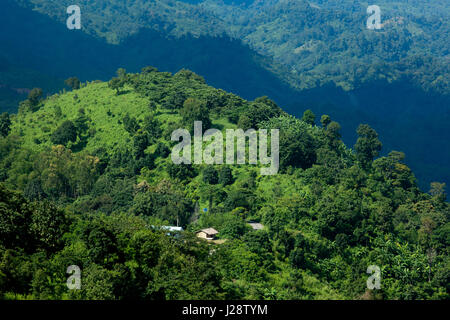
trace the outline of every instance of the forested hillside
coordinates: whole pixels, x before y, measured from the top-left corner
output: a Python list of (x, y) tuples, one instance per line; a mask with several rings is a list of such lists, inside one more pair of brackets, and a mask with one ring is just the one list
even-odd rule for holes
[[(450, 94), (448, 61), (449, 47), (449, 23), (450, 7), (443, 1), (437, 1), (430, 5), (421, 1), (380, 1), (376, 4), (382, 8), (382, 29), (375, 31), (366, 29), (368, 3), (348, 1), (320, 1), (316, 3), (303, 0), (268, 0), (249, 2), (225, 2), (212, 0), (189, 2), (170, 0), (145, 1), (137, 0), (125, 3), (121, 1), (93, 1), (83, 0), (78, 3), (84, 10), (85, 32), (107, 39), (111, 43), (119, 43), (143, 29), (152, 29), (177, 37), (189, 34), (196, 36), (217, 36), (226, 34), (233, 38), (240, 39), (260, 53), (273, 58), (281, 66), (270, 66), (273, 71), (299, 89), (309, 89), (332, 82), (347, 90), (357, 87), (364, 82), (385, 79), (391, 82), (403, 77), (411, 78), (420, 88)], [(67, 18), (65, 10), (72, 2), (68, 1), (20, 0), (31, 7), (64, 23)]]
[[(449, 299), (449, 208), (443, 184), (433, 183), (428, 194), (420, 191), (413, 173), (404, 162), (404, 153), (389, 150), (388, 156), (378, 157), (383, 145), (376, 131), (366, 123), (359, 126), (352, 150), (341, 141), (341, 125), (328, 115), (316, 115), (308, 109), (300, 120), (285, 113), (276, 103), (264, 96), (248, 101), (234, 94), (208, 86), (203, 78), (187, 69), (171, 74), (147, 66), (141, 73), (127, 73), (121, 68), (110, 82), (94, 81), (81, 84), (76, 77), (65, 81), (73, 90), (44, 97), (41, 90), (35, 88), (21, 104), (17, 115), (3, 114), (0, 121), (0, 293), (4, 299), (427, 299)], [(262, 176), (256, 165), (175, 165), (171, 159), (171, 133), (178, 128), (192, 129), (195, 120), (202, 120), (205, 128), (216, 128), (222, 131), (231, 128), (280, 129), (280, 172), (272, 176)], [(66, 269), (75, 264), (82, 269), (82, 290), (68, 290)], [(368, 290), (366, 270), (372, 264), (381, 268), (381, 290)], [(215, 228), (221, 241), (209, 242), (195, 237), (194, 232), (204, 228)], [(186, 230), (175, 235), (160, 226), (177, 225)], [(263, 230), (252, 230), (248, 222), (261, 222)]]
[[(246, 96), (258, 96), (266, 94), (276, 97), (291, 96), (296, 93), (275, 76), (261, 66), (265, 59), (237, 41), (226, 37), (215, 37), (205, 36), (200, 38), (189, 35), (177, 38), (152, 30), (144, 30), (123, 41), (121, 45), (108, 44), (102, 39), (90, 36), (82, 32), (68, 30), (66, 26), (28, 8), (21, 7), (13, 0), (6, 0), (2, 5), (3, 9), (0, 13), (0, 27), (8, 32), (0, 33), (0, 89), (6, 93), (0, 96), (1, 101), (0, 110), (13, 112), (17, 111), (18, 103), (26, 98), (29, 91), (35, 87), (43, 88), (45, 94), (57, 92), (64, 87), (64, 80), (75, 74), (83, 81), (96, 79), (107, 80), (111, 78), (119, 66), (125, 66), (136, 73), (151, 62), (158, 66), (161, 70), (175, 72), (183, 68), (195, 69), (199, 74), (207, 74), (208, 81), (215, 86)], [(29, 89), (19, 93), (13, 88), (25, 88)]]
[(120, 65), (136, 73), (144, 66), (150, 64), (164, 71), (175, 72), (184, 67), (202, 75), (210, 84), (251, 100), (265, 94), (281, 105), (292, 115), (300, 116), (308, 108), (318, 114), (326, 113), (341, 123), (343, 140), (350, 145), (356, 138), (356, 128), (360, 122), (368, 123), (378, 131), (387, 148), (404, 150), (406, 163), (415, 171), (421, 188), (425, 191), (432, 180), (450, 183), (450, 149), (443, 147), (450, 136), (448, 125), (450, 119), (449, 6), (446, 0), (431, 1), (381, 0), (376, 3), (381, 9), (382, 29), (367, 30), (367, 2), (348, 0), (306, 1), (302, 0), (220, 1), (216, 0), (192, 1), (158, 0), (154, 1), (81, 0), (76, 3), (82, 8), (82, 30), (66, 30), (67, 6), (74, 4), (68, 0), (5, 0), (0, 15), (0, 25), (5, 32), (0, 35), (0, 110), (16, 111), (19, 103), (33, 87), (42, 87), (46, 93), (54, 93), (63, 87), (63, 80), (76, 73), (83, 81), (97, 79), (108, 80)]

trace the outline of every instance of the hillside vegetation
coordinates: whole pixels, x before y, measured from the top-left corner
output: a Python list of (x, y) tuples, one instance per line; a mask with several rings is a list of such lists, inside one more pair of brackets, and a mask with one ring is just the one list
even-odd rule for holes
[(368, 30), (366, 26), (368, 2), (348, 0), (223, 1), (171, 0), (95, 1), (81, 0), (76, 3), (82, 8), (82, 30), (67, 30), (67, 6), (74, 4), (68, 0), (5, 0), (0, 15), (0, 27), (8, 31), (0, 35), (0, 110), (16, 111), (18, 102), (26, 97), (26, 89), (42, 87), (45, 93), (54, 93), (63, 87), (63, 80), (75, 74), (83, 81), (97, 79), (108, 80), (120, 65), (135, 73), (149, 63), (160, 70), (174, 72), (184, 67), (204, 76), (208, 83), (251, 100), (264, 94), (284, 107), (291, 115), (301, 116), (305, 109), (311, 109), (317, 114), (328, 114), (342, 125), (342, 138), (349, 146), (356, 138), (356, 129), (359, 123), (367, 123), (376, 129), (388, 150), (403, 150), (406, 155), (405, 162), (415, 171), (421, 190), (426, 191), (430, 182), (440, 180), (450, 184), (450, 148), (443, 148), (449, 137), (450, 106), (449, 81), (449, 7), (446, 0), (424, 1), (412, 0), (380, 0), (382, 30)]
[[(170, 0), (145, 1), (141, 0), (127, 1), (93, 1), (81, 0), (78, 5), (83, 8), (84, 31), (92, 35), (106, 39), (111, 43), (119, 43), (144, 29), (150, 29), (177, 37), (188, 35), (201, 36), (217, 36), (225, 34), (235, 39), (239, 39), (259, 53), (272, 58), (275, 64), (266, 67), (298, 89), (310, 89), (332, 83), (346, 90), (357, 88), (364, 83), (382, 79), (390, 82), (407, 78), (426, 91), (434, 91), (450, 95), (449, 62), (449, 23), (450, 7), (443, 1), (433, 1), (432, 5), (419, 1), (378, 1), (377, 5), (382, 9), (382, 29), (375, 31), (366, 28), (368, 2), (345, 1), (265, 0), (261, 1), (235, 2), (209, 0), (189, 2)], [(64, 23), (67, 17), (64, 9), (70, 5), (71, 1), (28, 0), (23, 3)]]
[[(17, 115), (0, 117), (0, 292), (4, 299), (346, 299), (449, 299), (449, 208), (443, 184), (433, 183), (429, 194), (419, 191), (413, 172), (404, 164), (404, 154), (394, 150), (384, 157), (378, 157), (382, 145), (375, 130), (364, 124), (358, 127), (358, 138), (352, 151), (341, 142), (339, 123), (323, 114), (318, 125), (314, 114), (307, 109), (301, 119), (290, 116), (266, 96), (249, 101), (206, 84), (203, 78), (188, 70), (182, 70), (173, 75), (147, 66), (141, 73), (131, 74), (120, 68), (116, 77), (107, 82), (80, 83), (75, 77), (67, 82), (74, 90), (56, 94), (44, 99), (40, 90), (33, 90), (21, 104)], [(171, 133), (178, 128), (192, 129), (194, 120), (202, 120), (205, 128), (212, 127), (223, 131), (230, 128), (280, 129), (280, 172), (272, 176), (261, 176), (257, 165), (174, 165), (171, 160)], [(77, 264), (82, 271), (82, 290), (68, 290), (66, 269)], [(381, 268), (381, 290), (368, 290), (366, 270), (372, 264)], [(210, 243), (195, 237), (194, 231), (210, 227), (217, 229), (222, 242)], [(169, 235), (159, 226), (178, 224), (186, 229), (178, 235)], [(263, 230), (252, 230), (248, 224), (251, 220), (263, 223)]]

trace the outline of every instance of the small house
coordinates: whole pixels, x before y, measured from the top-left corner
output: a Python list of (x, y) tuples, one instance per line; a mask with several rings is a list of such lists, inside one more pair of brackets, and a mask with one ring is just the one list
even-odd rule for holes
[(207, 228), (196, 232), (197, 237), (208, 240), (214, 240), (216, 236), (218, 233), (218, 231), (213, 228)]

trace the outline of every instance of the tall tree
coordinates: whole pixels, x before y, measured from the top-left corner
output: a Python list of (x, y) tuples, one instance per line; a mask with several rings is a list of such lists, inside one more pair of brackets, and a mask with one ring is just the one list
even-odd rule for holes
[(205, 183), (212, 184), (217, 184), (218, 182), (218, 173), (214, 166), (210, 165), (203, 170), (203, 180)]
[(341, 127), (339, 123), (335, 121), (330, 121), (326, 127), (325, 134), (328, 140), (328, 144), (334, 149), (336, 149), (341, 137), (340, 131)]
[(309, 109), (307, 109), (303, 114), (302, 118), (301, 120), (311, 125), (315, 125), (315, 114)]
[(203, 130), (208, 130), (211, 126), (211, 121), (209, 117), (209, 111), (204, 100), (198, 100), (194, 98), (188, 98), (184, 103), (183, 107), (180, 112), (182, 118), (182, 122), (184, 126), (190, 130), (193, 130), (195, 120), (196, 121), (201, 121)]
[(28, 96), (28, 100), (33, 107), (37, 105), (40, 101), (43, 95), (43, 90), (40, 88), (35, 88), (31, 90)]
[(443, 202), (446, 200), (446, 195), (445, 191), (446, 185), (445, 183), (433, 182), (431, 182), (430, 185), (430, 189), (429, 193), (434, 197), (437, 199), (438, 199)]
[(81, 89), (80, 88), (81, 83), (80, 80), (76, 77), (72, 77), (65, 80), (65, 84), (71, 88), (73, 90)]
[(119, 95), (120, 93), (120, 89), (123, 88), (125, 82), (118, 78), (112, 78), (108, 83), (108, 87), (112, 89), (112, 90), (116, 90), (116, 94)]
[(360, 124), (357, 130), (358, 138), (356, 143), (354, 147), (356, 151), (356, 156), (363, 168), (367, 168), (374, 158), (378, 156), (382, 148), (382, 144), (378, 138), (377, 132), (367, 124)]
[(320, 121), (323, 127), (326, 128), (331, 121), (331, 119), (329, 115), (322, 115)]
[(75, 125), (74, 125), (72, 121), (67, 120), (60, 125), (52, 135), (51, 138), (52, 143), (56, 145), (66, 145), (69, 141), (74, 142), (76, 141), (77, 137), (77, 129)]
[(218, 182), (224, 186), (233, 183), (233, 177), (231, 168), (228, 166), (222, 166), (219, 171), (218, 174)]
[(118, 78), (125, 81), (127, 76), (126, 70), (123, 68), (119, 68), (116, 72)]

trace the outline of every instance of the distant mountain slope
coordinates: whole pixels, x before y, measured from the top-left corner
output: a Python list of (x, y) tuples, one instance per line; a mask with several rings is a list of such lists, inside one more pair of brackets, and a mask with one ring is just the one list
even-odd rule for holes
[[(440, 5), (431, 10), (421, 11), (422, 6), (416, 6), (414, 10), (401, 10), (408, 5), (397, 6), (387, 1), (378, 2), (382, 12), (382, 30), (369, 30), (365, 27), (368, 16), (366, 4), (352, 1), (352, 5), (332, 5), (326, 2), (318, 6), (304, 0), (268, 1), (255, 1), (250, 7), (228, 6), (218, 1), (208, 0), (200, 5), (204, 10), (221, 18), (227, 25), (227, 31), (246, 42), (259, 53), (273, 57), (275, 61), (285, 66), (288, 70), (282, 70), (282, 77), (287, 79), (294, 86), (301, 89), (314, 87), (333, 82), (345, 89), (357, 88), (361, 83), (383, 78), (393, 81), (405, 75), (412, 77), (413, 72), (418, 85), (428, 89), (436, 89), (440, 92), (450, 93), (448, 64), (450, 48), (448, 31), (449, 27), (450, 8)], [(416, 66), (407, 59), (416, 59), (417, 55), (432, 57), (435, 68), (445, 72), (440, 73), (435, 70), (420, 69), (421, 76), (418, 80)], [(426, 78), (437, 74), (445, 76), (432, 85)]]
[[(333, 1), (309, 2), (305, 0), (222, 1), (208, 0), (202, 2), (166, 0), (147, 1), (137, 0), (125, 4), (121, 1), (95, 1), (81, 0), (78, 4), (82, 9), (84, 31), (92, 35), (105, 38), (112, 43), (119, 43), (143, 29), (151, 29), (178, 37), (188, 34), (196, 36), (216, 36), (224, 34), (241, 40), (259, 53), (274, 59), (281, 67), (270, 68), (280, 77), (298, 89), (307, 89), (333, 82), (345, 89), (357, 88), (361, 83), (383, 78), (393, 81), (405, 76), (411, 77), (417, 85), (429, 90), (450, 94), (449, 66), (450, 38), (448, 33), (449, 27), (450, 8), (442, 0), (432, 4), (424, 4), (417, 1), (383, 1), (377, 2), (382, 11), (382, 30), (366, 30), (367, 5), (351, 1), (337, 2)], [(66, 20), (65, 8), (70, 5), (71, 1), (33, 0), (23, 1), (31, 7), (62, 22)], [(418, 76), (415, 64), (418, 55), (432, 58), (431, 67), (422, 68)]]
[[(2, 53), (8, 60), (2, 64), (6, 67), (0, 70), (0, 84), (4, 83), (10, 86), (31, 88), (40, 86), (52, 93), (63, 86), (63, 79), (76, 75), (82, 80), (109, 79), (119, 67), (123, 66), (134, 72), (149, 64), (155, 65), (162, 70), (175, 72), (183, 68), (188, 68), (203, 75), (211, 84), (229, 91), (251, 98), (267, 94), (279, 100), (286, 96), (296, 95), (294, 91), (263, 67), (269, 60), (257, 54), (238, 41), (223, 37), (195, 37), (191, 35), (176, 38), (156, 31), (145, 29), (131, 36), (118, 45), (110, 44), (97, 37), (93, 37), (79, 31), (68, 30), (65, 25), (29, 9), (18, 6), (14, 1), (6, 0), (0, 13), (0, 27), (8, 32), (0, 33), (0, 48)], [(20, 68), (30, 70), (42, 76), (31, 76), (27, 73), (22, 72)], [(9, 103), (6, 108), (1, 106), (2, 110), (14, 108)], [(22, 95), (18, 99), (27, 98)], [(14, 77), (15, 81), (9, 80)]]

